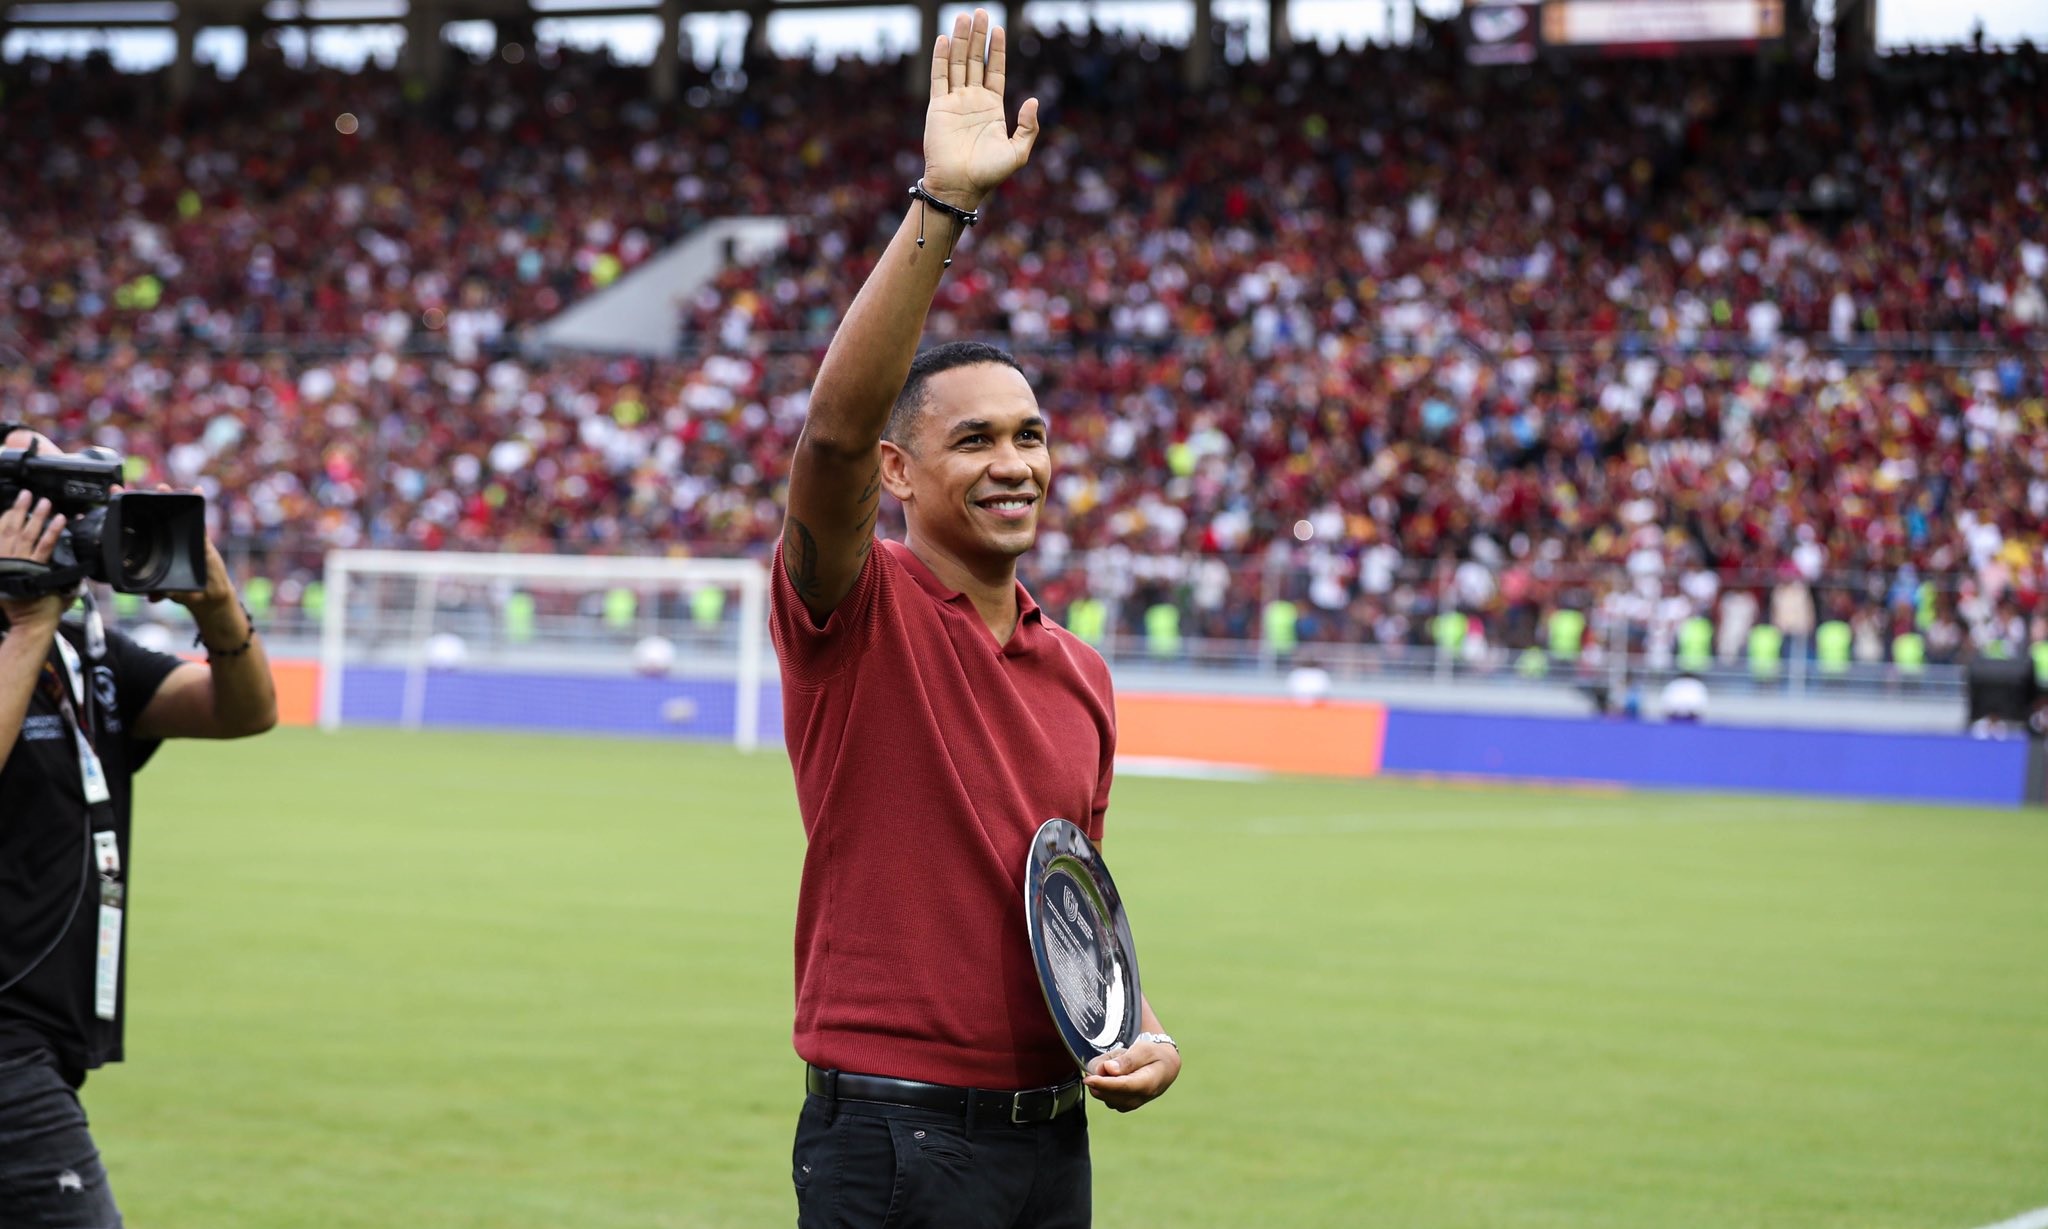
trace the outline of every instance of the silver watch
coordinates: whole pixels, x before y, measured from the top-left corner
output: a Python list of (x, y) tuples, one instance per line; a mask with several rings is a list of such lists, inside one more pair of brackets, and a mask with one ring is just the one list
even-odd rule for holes
[(1134, 1038), (1134, 1042), (1151, 1042), (1168, 1045), (1178, 1051), (1178, 1045), (1169, 1034), (1147, 1031), (1140, 1033)]

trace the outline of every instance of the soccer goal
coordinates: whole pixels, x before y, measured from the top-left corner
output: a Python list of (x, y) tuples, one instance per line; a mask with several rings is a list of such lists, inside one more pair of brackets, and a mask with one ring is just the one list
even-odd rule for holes
[(614, 557), (344, 550), (326, 556), (321, 646), (321, 724), (534, 729), (727, 739), (746, 750), (760, 743), (766, 654), (766, 569), (751, 559)]

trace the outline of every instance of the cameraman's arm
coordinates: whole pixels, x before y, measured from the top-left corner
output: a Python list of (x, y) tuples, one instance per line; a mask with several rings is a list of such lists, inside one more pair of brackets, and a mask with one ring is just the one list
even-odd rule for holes
[(58, 621), (54, 615), (45, 621), (25, 623), (10, 616), (10, 625), (0, 643), (0, 763), (4, 763), (11, 754), (25, 720), (29, 704), (54, 637)]
[[(11, 755), (26, 717), (26, 712), (67, 602), (55, 595), (23, 600), (0, 599), (0, 613), (7, 620), (4, 635), (0, 635), (0, 765)], [(48, 500), (33, 501), (25, 490), (0, 515), (0, 560), (17, 559), (47, 562), (64, 528), (65, 517), (52, 514)]]
[(220, 556), (208, 542), (206, 590), (165, 595), (191, 609), (210, 659), (206, 665), (186, 663), (166, 677), (144, 709), (135, 732), (142, 738), (237, 738), (262, 733), (274, 727), (278, 718), (275, 691), (264, 647), (244, 614)]

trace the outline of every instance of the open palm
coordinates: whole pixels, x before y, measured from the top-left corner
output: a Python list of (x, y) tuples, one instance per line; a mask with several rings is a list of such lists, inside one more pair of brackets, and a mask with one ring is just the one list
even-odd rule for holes
[(1026, 162), (1039, 132), (1036, 98), (1023, 103), (1014, 135), (1008, 129), (1003, 100), (1006, 77), (1006, 37), (1002, 27), (991, 27), (988, 12), (978, 9), (971, 16), (957, 17), (951, 36), (941, 35), (935, 43), (931, 74), (932, 91), (925, 136), (926, 188), (945, 201), (970, 209)]

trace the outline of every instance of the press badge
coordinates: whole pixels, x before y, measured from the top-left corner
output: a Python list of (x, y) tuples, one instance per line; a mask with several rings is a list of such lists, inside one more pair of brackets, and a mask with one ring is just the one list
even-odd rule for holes
[(118, 877), (120, 873), (120, 860), (116, 833), (112, 831), (99, 831), (94, 833), (94, 856), (97, 869), (102, 876)]
[[(101, 878), (100, 919), (94, 989), (94, 1012), (99, 1019), (110, 1021), (116, 1017), (117, 1009), (125, 886), (120, 881), (109, 878)], [(95, 834), (111, 838), (112, 833)]]
[(79, 754), (82, 788), (87, 805), (94, 805), (110, 801), (111, 795), (107, 779), (100, 761), (84, 734), (74, 723), (74, 734)]

